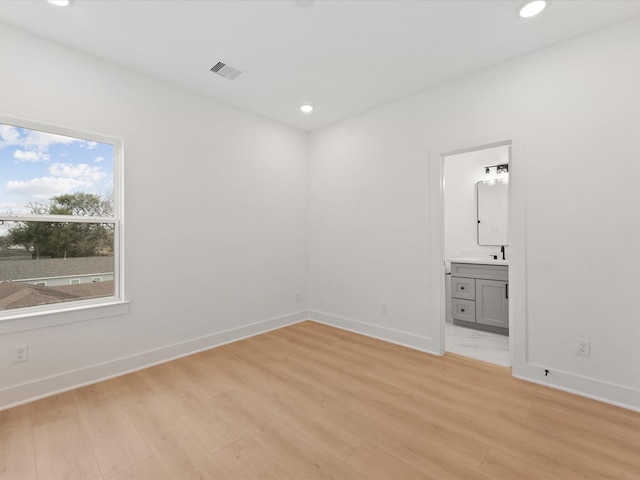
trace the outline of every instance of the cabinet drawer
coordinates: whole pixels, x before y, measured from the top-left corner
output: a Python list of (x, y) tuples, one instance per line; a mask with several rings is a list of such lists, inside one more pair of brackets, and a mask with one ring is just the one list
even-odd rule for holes
[(460, 299), (475, 300), (475, 279), (471, 278), (451, 277), (451, 296)]
[(455, 298), (452, 298), (452, 318), (455, 320), (461, 320), (475, 323), (476, 309), (474, 301)]
[(451, 277), (460, 277), (486, 279), (504, 281), (508, 281), (508, 266), (504, 265), (475, 264), (451, 262)]

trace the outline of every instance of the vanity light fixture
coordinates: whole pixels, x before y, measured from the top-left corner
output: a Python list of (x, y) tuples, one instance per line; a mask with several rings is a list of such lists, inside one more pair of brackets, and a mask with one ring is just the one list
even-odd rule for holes
[[(509, 181), (508, 164), (499, 164), (485, 167), (485, 178), (484, 183), (490, 185), (494, 185), (497, 181), (501, 183), (507, 184)], [(492, 167), (496, 169), (495, 176), (491, 171)]]
[(537, 15), (545, 9), (546, 5), (546, 1), (542, 0), (536, 0), (530, 2), (525, 5), (520, 9), (519, 14), (522, 18), (529, 18)]
[(300, 106), (300, 111), (306, 114), (307, 114), (312, 112), (314, 108), (312, 105), (307, 105), (309, 104)]
[(50, 3), (57, 6), (64, 7), (68, 6), (70, 4), (70, 0), (46, 0)]

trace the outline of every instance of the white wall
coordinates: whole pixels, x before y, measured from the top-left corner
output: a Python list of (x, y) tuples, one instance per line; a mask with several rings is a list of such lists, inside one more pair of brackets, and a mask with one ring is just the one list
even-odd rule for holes
[[(441, 321), (437, 304), (445, 299), (439, 283), (430, 280), (441, 268), (437, 245), (439, 215), (430, 209), (429, 198), (438, 198), (430, 176), (430, 157), (439, 160), (439, 145), (475, 146), (484, 138), (507, 139), (517, 133), (512, 160), (512, 195), (521, 195), (522, 201), (512, 205), (512, 219), (518, 219), (518, 245), (512, 244), (518, 296), (512, 299), (516, 329), (514, 374), (638, 409), (640, 405), (640, 328), (634, 295), (640, 287), (638, 278), (640, 234), (638, 183), (640, 176), (640, 94), (640, 19), (575, 39), (428, 91), (315, 132), (311, 137), (310, 192), (310, 308), (315, 319), (440, 353), (441, 349)], [(575, 354), (576, 337), (592, 339), (592, 356), (583, 358)], [(389, 315), (381, 314), (381, 302), (388, 303)], [(544, 367), (552, 371), (548, 378), (543, 375)]]
[[(308, 256), (307, 213), (307, 134), (114, 66), (4, 26), (0, 30), (0, 62), (3, 66), (0, 82), (0, 113), (43, 123), (124, 138), (125, 150), (126, 286), (131, 305), (128, 315), (0, 335), (0, 408), (42, 394), (278, 326), (306, 318)], [(17, 364), (11, 362), (12, 345), (29, 344), (29, 361)], [(295, 302), (298, 290), (303, 301)]]

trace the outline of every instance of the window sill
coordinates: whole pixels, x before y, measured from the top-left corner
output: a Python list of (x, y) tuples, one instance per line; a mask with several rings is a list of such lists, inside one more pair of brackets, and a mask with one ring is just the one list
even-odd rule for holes
[(93, 303), (33, 312), (23, 313), (17, 313), (14, 315), (0, 316), (0, 335), (61, 325), (109, 317), (123, 315), (129, 312), (130, 301), (111, 300), (100, 303)]

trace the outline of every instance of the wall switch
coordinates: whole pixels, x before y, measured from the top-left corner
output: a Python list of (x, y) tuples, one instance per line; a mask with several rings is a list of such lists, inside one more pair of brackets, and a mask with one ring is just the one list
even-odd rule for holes
[(381, 306), (381, 310), (382, 314), (387, 315), (388, 313), (388, 307), (386, 303), (382, 303)]
[(578, 338), (577, 341), (577, 352), (576, 350), (577, 355), (588, 356), (590, 356), (591, 345), (591, 341), (588, 339), (584, 339)]
[(14, 346), (13, 349), (14, 349), (13, 354), (13, 363), (17, 363), (26, 361), (28, 358), (28, 345), (24, 344), (26, 345)]

